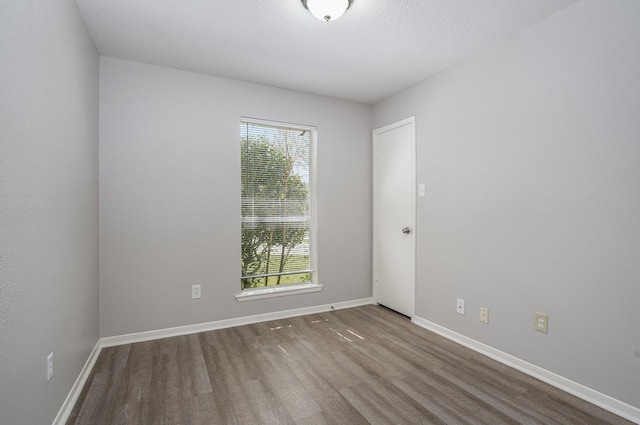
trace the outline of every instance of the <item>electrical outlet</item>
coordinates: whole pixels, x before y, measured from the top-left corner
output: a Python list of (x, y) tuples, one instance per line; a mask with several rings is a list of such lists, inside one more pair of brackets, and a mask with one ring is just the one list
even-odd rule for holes
[(201, 298), (201, 285), (192, 285), (192, 299), (197, 299)]
[(539, 332), (541, 332), (547, 334), (548, 332), (548, 315), (540, 313), (535, 313), (535, 318), (534, 329)]
[(53, 375), (53, 353), (50, 353), (47, 357), (47, 381), (49, 381), (52, 379)]
[(463, 315), (465, 314), (465, 301), (461, 299), (457, 299), (457, 303), (456, 310), (457, 313)]
[(489, 322), (489, 309), (484, 307), (481, 307), (480, 310), (480, 321), (483, 323), (488, 324)]

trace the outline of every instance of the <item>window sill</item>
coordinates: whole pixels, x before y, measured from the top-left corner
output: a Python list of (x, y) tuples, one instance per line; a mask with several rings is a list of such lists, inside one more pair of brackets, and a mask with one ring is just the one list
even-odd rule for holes
[(245, 290), (235, 296), (238, 302), (268, 298), (308, 293), (321, 291), (323, 287), (321, 284), (309, 283), (303, 284), (295, 284), (283, 286), (271, 287), (267, 287)]

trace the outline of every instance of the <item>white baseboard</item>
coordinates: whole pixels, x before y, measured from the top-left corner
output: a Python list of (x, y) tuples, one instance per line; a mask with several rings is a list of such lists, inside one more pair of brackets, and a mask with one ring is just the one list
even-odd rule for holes
[(142, 332), (102, 338), (102, 347), (108, 347), (146, 341), (169, 337), (185, 335), (202, 332), (238, 326), (298, 316), (348, 308), (371, 304), (373, 298), (363, 298), (354, 300), (288, 310), (242, 317), (197, 324), (164, 329)]
[(65, 425), (73, 409), (96, 362), (102, 349), (102, 341), (98, 340), (90, 354), (81, 371), (73, 385), (62, 406), (54, 420), (52, 425)]
[(635, 423), (640, 425), (640, 409), (606, 395), (535, 365), (506, 353), (417, 316), (413, 316), (412, 322), (419, 326), (431, 331), (484, 355), (511, 367), (591, 403)]

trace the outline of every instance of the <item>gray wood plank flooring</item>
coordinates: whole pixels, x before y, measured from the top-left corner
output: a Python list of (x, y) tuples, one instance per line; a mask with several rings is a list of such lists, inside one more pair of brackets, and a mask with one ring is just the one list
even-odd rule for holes
[(412, 324), (405, 317), (379, 306), (372, 305), (342, 310), (103, 349), (66, 425), (109, 425), (132, 424), (146, 425), (281, 424), (311, 425), (320, 424), (539, 424), (550, 425), (591, 424), (632, 424), (626, 420)]

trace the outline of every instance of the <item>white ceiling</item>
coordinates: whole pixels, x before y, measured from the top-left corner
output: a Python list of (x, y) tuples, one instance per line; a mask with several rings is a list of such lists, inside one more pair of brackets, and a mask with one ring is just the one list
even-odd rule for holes
[(341, 19), (328, 23), (317, 20), (297, 0), (75, 0), (100, 54), (186, 70), (367, 103), (373, 103), (405, 88), (543, 19), (578, 0), (356, 0)]

